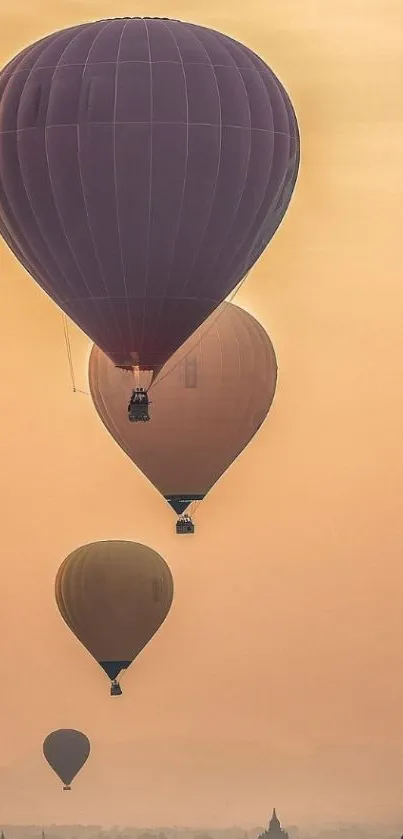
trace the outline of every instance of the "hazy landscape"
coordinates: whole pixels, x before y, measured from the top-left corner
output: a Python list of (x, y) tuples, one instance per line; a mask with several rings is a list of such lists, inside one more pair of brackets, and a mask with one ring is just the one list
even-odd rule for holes
[[(3, 831), (6, 839), (39, 839), (45, 832), (45, 839), (256, 839), (265, 828), (260, 826), (247, 830), (236, 827), (220, 830), (209, 829), (203, 830), (184, 827), (161, 827), (148, 830), (129, 826), (111, 826), (107, 828), (97, 825), (50, 825), (41, 827), (34, 825), (3, 825)], [(358, 825), (340, 823), (340, 825), (330, 826), (325, 829), (310, 832), (299, 830), (297, 826), (283, 825), (291, 839), (339, 839), (398, 839), (402, 827), (396, 824), (386, 825)]]

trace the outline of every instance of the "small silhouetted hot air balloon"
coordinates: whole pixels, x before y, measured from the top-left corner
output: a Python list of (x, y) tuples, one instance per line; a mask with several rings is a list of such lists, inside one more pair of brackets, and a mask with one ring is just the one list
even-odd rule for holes
[[(224, 303), (175, 354), (163, 369), (150, 391), (152, 419), (150, 423), (133, 425), (128, 422), (126, 404), (131, 389), (125, 373), (117, 369), (97, 347), (92, 349), (89, 365), (90, 390), (96, 410), (108, 430), (120, 446), (163, 495), (177, 513), (182, 514), (191, 505), (191, 512), (254, 436), (268, 413), (275, 393), (277, 374), (276, 356), (266, 331), (249, 313), (230, 303)], [(177, 532), (193, 532), (192, 523), (186, 520)]]
[(90, 753), (90, 742), (86, 735), (79, 731), (72, 729), (59, 729), (49, 734), (46, 738), (43, 744), (43, 752), (46, 759), (49, 764), (63, 783), (63, 790), (70, 790), (72, 781), (85, 763)]
[(255, 53), (233, 39), (208, 28), (165, 18), (125, 18), (86, 23), (51, 34), (23, 50), (0, 73), (0, 232), (20, 262), (56, 303), (119, 367), (149, 370), (154, 374), (242, 280), (272, 238), (285, 213), (295, 185), (299, 163), (299, 139), (297, 121), (287, 93), (272, 71)]
[(80, 547), (71, 553), (60, 566), (55, 583), (56, 602), (63, 618), (71, 630), (101, 666), (112, 682), (110, 695), (120, 695), (122, 691), (118, 681), (119, 674), (129, 666), (153, 636), (166, 618), (173, 600), (173, 580), (169, 567), (162, 557), (150, 548), (140, 544), (127, 541), (101, 541)]

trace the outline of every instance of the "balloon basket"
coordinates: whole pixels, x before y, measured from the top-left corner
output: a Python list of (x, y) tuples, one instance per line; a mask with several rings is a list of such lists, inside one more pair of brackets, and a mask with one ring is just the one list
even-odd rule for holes
[(147, 422), (151, 419), (148, 413), (135, 414), (131, 413), (129, 413), (129, 422), (133, 423), (144, 422), (142, 423)]
[(190, 517), (185, 518), (179, 518), (176, 523), (176, 532), (178, 535), (187, 534), (194, 534), (195, 530), (194, 524)]
[(142, 388), (135, 388), (132, 393), (132, 395), (128, 405), (128, 416), (130, 422), (146, 422), (150, 420), (148, 409), (150, 403), (148, 397), (147, 392)]
[(69, 785), (64, 785), (63, 787), (63, 791), (71, 791), (71, 786)]

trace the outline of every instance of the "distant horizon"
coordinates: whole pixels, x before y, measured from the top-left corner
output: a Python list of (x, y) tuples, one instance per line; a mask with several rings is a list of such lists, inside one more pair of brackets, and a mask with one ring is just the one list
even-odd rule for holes
[[(204, 824), (194, 825), (189, 824), (185, 825), (175, 824), (147, 825), (124, 823), (105, 824), (92, 822), (85, 823), (73, 822), (41, 824), (26, 822), (28, 823), (6, 823), (0, 826), (0, 830), (7, 831), (7, 829), (32, 829), (40, 832), (52, 829), (64, 829), (101, 830), (106, 832), (130, 830), (134, 831), (155, 832), (213, 832), (217, 834), (222, 833), (242, 831), (250, 833), (265, 830), (266, 824), (229, 824), (224, 827)], [(401, 832), (400, 822), (391, 821), (355, 822), (339, 820), (332, 822), (324, 822), (314, 827), (300, 826), (281, 819), (281, 814), (278, 813), (282, 827), (286, 831), (299, 831), (314, 830), (315, 832), (355, 830), (367, 831), (378, 828), (389, 829), (396, 833), (399, 839)], [(270, 815), (266, 821), (269, 822)]]

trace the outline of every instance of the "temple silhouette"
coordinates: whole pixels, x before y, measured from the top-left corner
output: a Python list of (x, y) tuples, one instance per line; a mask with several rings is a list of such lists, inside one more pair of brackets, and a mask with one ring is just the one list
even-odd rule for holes
[(287, 832), (281, 828), (280, 822), (277, 816), (275, 808), (274, 807), (272, 816), (270, 820), (268, 828), (257, 838), (260, 839), (289, 839)]

